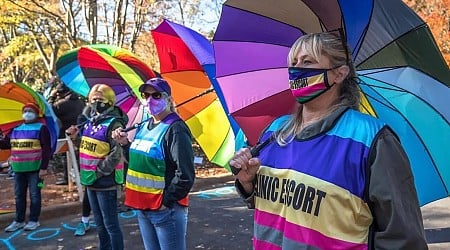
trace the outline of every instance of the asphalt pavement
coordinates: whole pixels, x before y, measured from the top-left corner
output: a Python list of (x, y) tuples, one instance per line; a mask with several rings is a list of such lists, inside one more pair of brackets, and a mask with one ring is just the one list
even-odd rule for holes
[[(196, 185), (191, 193), (191, 202), (189, 213), (187, 244), (187, 249), (212, 249), (216, 250), (227, 249), (252, 249), (251, 241), (253, 224), (253, 212), (247, 209), (245, 205), (235, 192), (231, 175), (219, 178), (213, 178)], [(13, 233), (0, 232), (0, 249), (11, 250), (31, 249), (40, 250), (71, 249), (69, 250), (97, 249), (98, 241), (94, 223), (91, 230), (84, 236), (73, 236), (74, 230), (80, 219), (80, 213), (72, 212), (67, 206), (66, 211), (71, 213), (65, 214), (47, 209), (48, 215), (45, 220), (41, 220), (41, 227), (31, 232), (20, 231)], [(430, 249), (450, 249), (450, 198), (442, 200), (426, 205), (422, 209), (427, 238)], [(139, 231), (136, 214), (134, 211), (127, 211), (119, 214), (125, 242), (125, 249), (143, 249), (143, 245)]]
[[(190, 203), (187, 242), (187, 249), (252, 249), (251, 239), (252, 233), (253, 214), (234, 191), (233, 179), (230, 175), (219, 178), (210, 178), (204, 181), (197, 182), (190, 196)], [(83, 236), (73, 236), (75, 229), (80, 220), (79, 206), (58, 207), (58, 212), (47, 209), (41, 216), (41, 225), (36, 231), (28, 232), (22, 230), (12, 233), (0, 232), (0, 249), (11, 250), (32, 249), (39, 250), (72, 249), (76, 250), (85, 249), (97, 249), (98, 241), (94, 223), (91, 224), (92, 228)], [(119, 218), (125, 241), (125, 249), (144, 249), (138, 226), (136, 214), (133, 210), (119, 213)], [(60, 210), (77, 211), (65, 216)], [(55, 216), (57, 212), (60, 216)]]

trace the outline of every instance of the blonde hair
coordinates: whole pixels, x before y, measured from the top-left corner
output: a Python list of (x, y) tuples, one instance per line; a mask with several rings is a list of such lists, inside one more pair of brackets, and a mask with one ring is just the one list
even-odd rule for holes
[(92, 98), (97, 94), (99, 94), (107, 100), (110, 105), (115, 105), (116, 100), (116, 96), (115, 93), (111, 87), (105, 84), (95, 84), (91, 89), (89, 93), (88, 98), (89, 102), (92, 102)]
[[(288, 66), (296, 66), (296, 57), (301, 50), (306, 52), (318, 61), (321, 56), (323, 55), (329, 58), (332, 68), (339, 66), (346, 65), (349, 67), (349, 72), (347, 76), (340, 85), (339, 96), (335, 103), (331, 108), (331, 110), (335, 110), (340, 107), (347, 106), (353, 109), (359, 109), (361, 98), (360, 90), (358, 84), (356, 70), (351, 60), (352, 56), (348, 47), (343, 41), (339, 35), (329, 32), (325, 32), (323, 33), (316, 33), (304, 35), (297, 39), (292, 46), (288, 55)], [(299, 105), (292, 117), (274, 134), (279, 145), (285, 145), (294, 139), (301, 131), (302, 117), (302, 112), (303, 106)]]

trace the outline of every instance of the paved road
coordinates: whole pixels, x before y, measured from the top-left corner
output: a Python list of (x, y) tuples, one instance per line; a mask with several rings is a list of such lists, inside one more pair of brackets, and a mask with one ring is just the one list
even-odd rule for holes
[[(187, 244), (187, 249), (212, 249), (216, 250), (225, 249), (251, 249), (252, 223), (253, 219), (252, 212), (246, 208), (235, 192), (232, 184), (228, 183), (217, 185), (192, 193), (191, 198), (191, 207), (189, 213), (189, 218)], [(79, 221), (79, 214), (45, 221), (39, 229), (33, 232), (19, 231), (10, 235), (0, 231), (0, 249), (11, 250), (31, 249), (42, 250), (68, 249), (72, 250), (87, 249), (96, 249), (98, 241), (96, 231), (92, 230), (82, 237), (73, 236), (74, 228)], [(423, 207), (424, 224), (431, 250), (450, 249), (450, 199), (445, 199)], [(144, 249), (139, 232), (136, 215), (133, 211), (120, 213), (120, 219), (125, 241), (125, 249)]]
[[(191, 207), (189, 211), (189, 216), (187, 244), (187, 249), (251, 249), (251, 240), (253, 215), (238, 197), (231, 183), (226, 183), (201, 191), (191, 193)], [(32, 249), (39, 250), (72, 249), (76, 250), (83, 249), (96, 249), (98, 242), (95, 230), (89, 231), (85, 236), (79, 237), (72, 236), (80, 217), (80, 214), (43, 221), (40, 228), (32, 232), (19, 231), (14, 233), (8, 233), (0, 232), (0, 249), (11, 250)], [(143, 246), (137, 223), (137, 218), (134, 211), (120, 213), (120, 221), (124, 236), (126, 249), (143, 249)]]

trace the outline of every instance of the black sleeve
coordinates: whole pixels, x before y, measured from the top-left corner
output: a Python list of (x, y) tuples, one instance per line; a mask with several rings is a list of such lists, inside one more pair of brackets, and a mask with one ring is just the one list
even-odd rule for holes
[(369, 161), (370, 169), (370, 178), (368, 194), (370, 208), (374, 217), (374, 222), (371, 228), (372, 241), (370, 249), (428, 249), (424, 232), (422, 216), (414, 183), (414, 179), (407, 156), (397, 138), (389, 128), (384, 128), (377, 137), (375, 142), (371, 149)]
[(51, 146), (52, 143), (50, 133), (48, 129), (44, 124), (41, 128), (39, 136), (40, 136), (39, 140), (40, 139), (42, 151), (42, 158), (41, 165), (40, 169), (44, 169), (43, 170), (47, 169), (50, 160), (52, 156), (52, 150)]
[(7, 135), (3, 135), (3, 138), (0, 138), (0, 149), (11, 149), (10, 139), (9, 134)]
[(129, 160), (129, 152), (131, 144), (131, 142), (127, 143), (127, 144), (122, 146), (122, 148), (123, 152), (122, 152), (125, 159), (128, 164)]
[(86, 105), (83, 109), (82, 113), (78, 115), (77, 120), (77, 125), (79, 125), (83, 124), (83, 125), (88, 122), (90, 116), (91, 110), (91, 109), (90, 105)]
[[(175, 202), (186, 197), (189, 193), (194, 183), (195, 176), (194, 161), (194, 155), (193, 153), (191, 133), (186, 125), (183, 121), (177, 121), (171, 125), (166, 134), (164, 143), (166, 163), (166, 187), (163, 197), (163, 204), (168, 207), (172, 207)], [(180, 179), (176, 177), (175, 173), (178, 169), (181, 173)]]
[(63, 106), (64, 102), (64, 100), (63, 99), (57, 100), (53, 98), (50, 98), (49, 101), (56, 116), (59, 117), (63, 114), (63, 108), (60, 106)]
[[(235, 187), (237, 192), (244, 201), (248, 208), (250, 209), (254, 209), (255, 207), (255, 191), (253, 190), (254, 191), (250, 194), (245, 191), (238, 179), (236, 179), (235, 182)], [(256, 181), (256, 177), (254, 182), (255, 183)]]

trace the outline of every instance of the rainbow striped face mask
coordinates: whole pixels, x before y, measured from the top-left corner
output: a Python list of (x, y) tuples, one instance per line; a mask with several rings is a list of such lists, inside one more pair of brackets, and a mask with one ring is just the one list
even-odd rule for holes
[(328, 82), (327, 72), (336, 68), (324, 69), (309, 68), (293, 67), (288, 67), (289, 77), (289, 84), (293, 95), (299, 103), (304, 104), (310, 101), (319, 96), (331, 88), (334, 84), (330, 85)]

